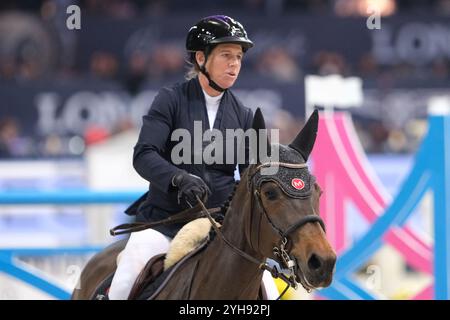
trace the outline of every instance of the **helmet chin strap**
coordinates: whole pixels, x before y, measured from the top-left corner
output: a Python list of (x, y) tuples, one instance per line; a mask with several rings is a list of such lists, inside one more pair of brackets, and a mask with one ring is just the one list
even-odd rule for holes
[(208, 80), (209, 82), (209, 86), (215, 90), (219, 92), (223, 92), (227, 89), (225, 89), (221, 87), (211, 79), (208, 72), (206, 71), (205, 64), (203, 64), (200, 68), (200, 70), (205, 76)]
[[(223, 92), (227, 89), (225, 89), (221, 87), (215, 82), (212, 80), (209, 74), (206, 69), (206, 63), (209, 56), (209, 54), (212, 49), (208, 47), (204, 50), (205, 60), (201, 67), (199, 65), (200, 72), (203, 73), (208, 80), (209, 83), (208, 83), (210, 87), (219, 92)], [(198, 64), (196, 60), (197, 66)]]

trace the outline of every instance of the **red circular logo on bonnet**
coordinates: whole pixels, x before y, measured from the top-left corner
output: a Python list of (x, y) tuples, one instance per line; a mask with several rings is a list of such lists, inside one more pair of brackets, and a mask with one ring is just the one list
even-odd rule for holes
[(298, 178), (293, 178), (291, 182), (292, 186), (296, 189), (298, 190), (302, 190), (305, 186), (305, 184), (303, 180)]

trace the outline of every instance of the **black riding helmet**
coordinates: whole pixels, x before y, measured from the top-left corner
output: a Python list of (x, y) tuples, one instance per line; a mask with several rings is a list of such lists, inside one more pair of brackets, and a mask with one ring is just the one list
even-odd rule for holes
[(212, 80), (205, 68), (205, 65), (209, 54), (216, 45), (224, 43), (233, 43), (240, 44), (244, 53), (250, 48), (253, 47), (253, 42), (248, 38), (247, 33), (242, 25), (237, 21), (230, 17), (222, 15), (214, 15), (202, 19), (192, 27), (191, 27), (187, 36), (186, 45), (187, 51), (191, 53), (190, 56), (191, 62), (198, 65), (195, 56), (195, 51), (203, 51), (205, 54), (205, 62), (202, 66), (198, 66), (200, 70), (207, 78), (211, 87), (218, 91), (225, 91)]

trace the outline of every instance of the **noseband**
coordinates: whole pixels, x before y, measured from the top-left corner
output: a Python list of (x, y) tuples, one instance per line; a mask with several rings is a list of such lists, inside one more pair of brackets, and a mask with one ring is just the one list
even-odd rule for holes
[[(295, 193), (287, 191), (285, 185), (286, 181), (283, 181), (276, 176), (272, 176), (268, 180), (265, 176), (261, 176), (255, 183), (255, 175), (260, 174), (260, 170), (265, 167), (276, 166), (289, 169), (305, 169), (307, 171), (307, 163), (297, 164), (278, 162), (268, 162), (258, 166), (252, 174), (248, 174), (248, 187), (252, 192), (251, 206), (250, 211), (251, 220), (248, 225), (248, 231), (250, 246), (257, 252), (259, 252), (260, 221), (263, 217), (267, 220), (273, 231), (279, 239), (278, 246), (273, 247), (273, 252), (277, 262), (284, 268), (289, 270), (289, 276), (279, 272), (276, 266), (270, 267), (266, 262), (262, 262), (231, 244), (222, 234), (215, 224), (213, 219), (204, 205), (197, 196), (197, 199), (216, 232), (222, 239), (227, 244), (239, 254), (245, 258), (259, 265), (261, 269), (270, 271), (273, 277), (278, 277), (285, 281), (288, 285), (279, 298), (285, 293), (289, 285), (296, 289), (299, 281), (303, 285), (308, 292), (312, 290), (304, 285), (300, 279), (297, 279), (295, 271), (299, 267), (295, 259), (290, 254), (287, 248), (292, 233), (309, 223), (313, 223), (318, 222), (325, 232), (325, 226), (323, 221), (318, 215), (314, 214), (305, 216), (283, 230), (274, 224), (264, 207), (260, 195), (260, 181), (271, 180), (278, 184), (283, 191), (291, 198), (309, 198), (311, 194), (308, 189), (306, 194)], [(253, 209), (254, 198), (261, 210), (256, 211), (259, 213), (257, 217), (253, 217), (256, 212)], [(310, 178), (313, 177), (306, 173)], [(309, 187), (312, 187), (310, 183)]]

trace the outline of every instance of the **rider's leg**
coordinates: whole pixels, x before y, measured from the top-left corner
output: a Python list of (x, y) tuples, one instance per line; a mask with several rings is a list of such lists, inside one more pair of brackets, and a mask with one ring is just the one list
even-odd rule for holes
[(272, 276), (269, 271), (265, 270), (263, 273), (263, 277), (262, 280), (266, 294), (268, 300), (275, 300), (279, 297), (279, 292)]
[(167, 252), (170, 244), (170, 238), (155, 230), (151, 229), (147, 229), (142, 231), (132, 233), (127, 243), (125, 248), (121, 254), (120, 260), (109, 291), (109, 299), (114, 300), (122, 300), (127, 299), (134, 283), (139, 274), (145, 266), (149, 259), (156, 255)]

